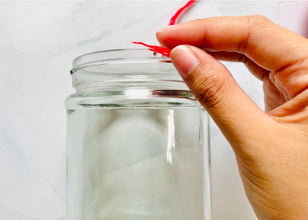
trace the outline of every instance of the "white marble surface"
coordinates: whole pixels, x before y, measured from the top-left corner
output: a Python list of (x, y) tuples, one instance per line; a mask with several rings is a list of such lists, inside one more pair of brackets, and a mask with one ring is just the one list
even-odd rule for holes
[[(66, 156), (65, 143), (66, 122), (64, 98), (73, 92), (69, 72), (73, 58), (83, 53), (98, 50), (114, 48), (136, 47), (129, 42), (139, 40), (157, 44), (154, 34), (156, 30), (167, 25), (169, 17), (186, 1), (148, 0), (133, 1), (124, 0), (120, 1), (75, 2), (45, 1), (0, 2), (0, 98), (1, 102), (0, 117), (0, 220), (15, 220), (64, 219), (65, 211), (65, 160)], [(212, 123), (212, 146), (213, 220), (251, 220), (256, 219), (243, 191), (232, 150), (215, 125)], [(200, 0), (180, 21), (213, 16), (230, 15), (263, 14), (278, 23), (301, 34), (305, 34), (307, 30), (308, 5), (306, 1), (228, 1)], [(226, 63), (236, 79), (243, 88), (258, 105), (263, 107), (263, 101), (261, 84), (249, 74), (242, 64)]]

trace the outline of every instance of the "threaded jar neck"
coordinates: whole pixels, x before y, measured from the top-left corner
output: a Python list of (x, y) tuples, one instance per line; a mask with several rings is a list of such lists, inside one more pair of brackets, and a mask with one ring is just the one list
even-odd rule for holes
[(95, 52), (79, 56), (73, 62), (73, 67), (71, 71), (73, 82), (73, 87), (76, 89), (77, 93), (96, 91), (100, 90), (109, 91), (119, 90), (128, 88), (141, 89), (145, 88), (152, 90), (162, 89), (173, 90), (188, 90), (188, 89), (172, 64), (171, 59), (160, 55), (156, 55), (145, 49), (117, 49), (115, 50), (108, 50)]

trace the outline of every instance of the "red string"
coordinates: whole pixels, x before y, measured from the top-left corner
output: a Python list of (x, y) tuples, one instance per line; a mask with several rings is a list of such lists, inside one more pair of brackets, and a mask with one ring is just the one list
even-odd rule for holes
[(170, 20), (169, 25), (174, 25), (176, 21), (176, 20), (186, 8), (189, 8), (192, 4), (196, 2), (196, 0), (191, 0), (189, 1), (174, 14)]
[[(159, 46), (153, 45), (149, 45), (142, 42), (133, 42), (131, 43), (138, 44), (148, 47), (150, 51), (151, 51), (162, 54), (163, 56), (170, 57), (170, 53), (171, 51), (170, 49)], [(170, 20), (169, 25), (174, 25), (176, 21), (177, 18), (181, 15), (183, 11), (191, 6), (197, 0), (189, 0), (188, 2), (175, 13)]]
[(161, 54), (167, 57), (170, 57), (170, 54), (171, 50), (167, 48), (162, 47), (154, 45), (149, 45), (142, 42), (131, 42), (135, 44), (140, 44), (149, 48), (150, 51), (156, 52)]

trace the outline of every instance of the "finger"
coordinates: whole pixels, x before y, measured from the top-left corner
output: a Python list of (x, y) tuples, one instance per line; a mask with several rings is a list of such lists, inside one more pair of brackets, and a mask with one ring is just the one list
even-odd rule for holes
[(263, 80), (264, 101), (265, 103), (265, 110), (268, 114), (269, 111), (271, 111), (286, 102), (287, 100), (281, 93), (273, 83), (267, 75)]
[(157, 32), (157, 39), (164, 45), (170, 48), (183, 44), (192, 45), (203, 48), (205, 47), (223, 51), (239, 52), (245, 55), (263, 68), (274, 71), (282, 68), (300, 60), (304, 59), (308, 51), (308, 43), (305, 38), (295, 33), (277, 25), (264, 17), (260, 16), (243, 16), (241, 17), (217, 17), (195, 20), (165, 28)]
[(260, 128), (264, 127), (265, 121), (270, 121), (269, 117), (254, 103), (238, 85), (232, 77), (228, 70), (219, 62), (214, 58), (202, 50), (195, 47), (182, 45), (175, 48), (171, 51), (171, 58), (176, 68), (194, 95), (205, 108), (217, 124), (231, 144), (235, 142), (234, 139), (240, 139), (246, 143), (250, 143), (252, 137), (257, 135), (256, 127)]
[(265, 76), (269, 75), (269, 71), (261, 67), (251, 60), (244, 55), (236, 52), (212, 51), (211, 52), (207, 52), (214, 57), (219, 60), (228, 61), (240, 62), (244, 63), (250, 72), (260, 80), (263, 80)]

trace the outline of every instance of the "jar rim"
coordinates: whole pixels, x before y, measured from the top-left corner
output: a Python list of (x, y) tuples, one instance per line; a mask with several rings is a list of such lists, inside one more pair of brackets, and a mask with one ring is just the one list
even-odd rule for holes
[(101, 50), (83, 54), (75, 58), (72, 63), (71, 76), (75, 72), (83, 68), (93, 65), (101, 65), (112, 62), (115, 63), (121, 63), (136, 62), (136, 61), (140, 62), (144, 61), (145, 62), (161, 62), (172, 63), (171, 59), (160, 54), (154, 53), (144, 48), (119, 48), (115, 49)]

